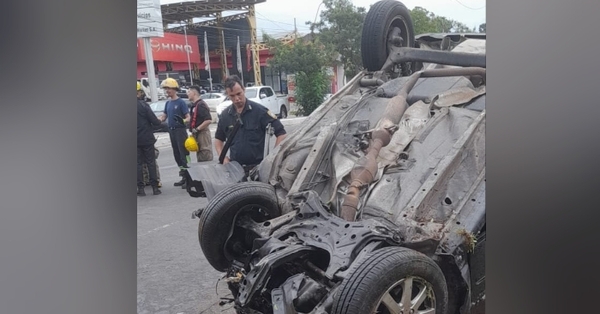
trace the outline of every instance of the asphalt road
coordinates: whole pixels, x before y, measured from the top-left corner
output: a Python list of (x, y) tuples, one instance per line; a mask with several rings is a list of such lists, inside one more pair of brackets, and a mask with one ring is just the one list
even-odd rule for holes
[[(137, 256), (138, 260), (137, 277), (137, 314), (235, 314), (231, 304), (219, 306), (220, 298), (231, 297), (225, 283), (220, 281), (217, 288), (217, 283), (223, 274), (214, 270), (208, 263), (203, 255), (199, 245), (197, 232), (199, 219), (192, 219), (192, 212), (207, 205), (206, 198), (191, 198), (183, 188), (173, 186), (174, 182), (179, 181), (178, 170), (174, 160), (167, 133), (156, 133), (158, 139), (156, 146), (161, 151), (158, 160), (162, 185), (162, 194), (157, 196), (152, 195), (151, 188), (146, 186), (146, 197), (138, 197), (137, 208)], [(284, 125), (289, 133), (299, 126), (302, 119), (283, 119)], [(212, 124), (211, 129), (213, 138), (216, 125)], [(214, 163), (219, 158), (214, 151)], [(273, 136), (271, 144), (275, 143)], [(192, 160), (196, 163), (194, 154)]]

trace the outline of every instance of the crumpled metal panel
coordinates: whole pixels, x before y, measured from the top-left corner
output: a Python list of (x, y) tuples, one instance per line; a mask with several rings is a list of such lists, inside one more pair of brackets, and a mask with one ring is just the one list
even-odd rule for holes
[(424, 127), (430, 116), (430, 105), (423, 102), (419, 101), (408, 108), (401, 119), (398, 130), (395, 132), (389, 145), (383, 148), (380, 152), (378, 162), (383, 166), (396, 164), (402, 152), (412, 140), (419, 130)]
[(447, 107), (461, 105), (466, 104), (470, 102), (474, 99), (486, 93), (485, 85), (481, 88), (475, 89), (468, 87), (455, 88), (444, 92), (436, 96), (432, 100), (432, 105), (439, 108), (443, 107)]
[(485, 110), (486, 106), (486, 95), (484, 94), (477, 98), (463, 108), (469, 109), (475, 111), (481, 112), (481, 111)]
[[(405, 207), (415, 194), (423, 189), (422, 184), (433, 174), (433, 170), (444, 157), (449, 153), (456, 142), (471, 125), (479, 113), (459, 108), (444, 108), (432, 111), (436, 114), (428, 122), (426, 128), (421, 129), (410, 143), (410, 147), (406, 150), (408, 159), (398, 168), (385, 174), (384, 179), (378, 182), (365, 205), (369, 208), (386, 214), (388, 218), (394, 221), (403, 216)], [(389, 193), (397, 194), (395, 203), (389, 203)]]
[[(437, 160), (424, 164), (426, 168), (419, 171), (410, 171), (409, 173), (421, 174), (419, 179), (406, 180), (401, 183), (404, 190), (411, 189), (408, 193), (410, 198), (407, 203), (400, 202), (396, 208), (396, 224), (401, 225), (410, 225), (416, 223), (420, 225), (429, 225), (440, 224), (440, 228), (436, 230), (430, 230), (426, 233), (407, 234), (407, 239), (414, 241), (424, 237), (429, 238), (439, 238), (444, 233), (456, 227), (450, 220), (455, 213), (460, 212), (475, 188), (484, 177), (485, 165), (485, 112), (481, 112), (462, 133), (460, 137), (454, 141), (449, 149), (443, 152), (434, 152)], [(418, 149), (425, 153), (432, 147), (427, 144), (427, 140), (432, 139), (432, 132)], [(450, 114), (456, 115), (470, 110), (456, 108), (450, 108)]]
[[(467, 87), (474, 88), (470, 80), (464, 77), (431, 77), (429, 78), (419, 78), (413, 89), (412, 89), (407, 98), (409, 105), (421, 100), (428, 103), (435, 96), (454, 88)], [(390, 98), (398, 94), (408, 79), (407, 77), (402, 77), (390, 81), (380, 86), (382, 97)]]
[(201, 182), (209, 202), (219, 191), (220, 191), (228, 186), (232, 185), (241, 181), (245, 173), (243, 168), (237, 161), (233, 161), (226, 164), (197, 165), (191, 164), (191, 167), (187, 171), (191, 180)]

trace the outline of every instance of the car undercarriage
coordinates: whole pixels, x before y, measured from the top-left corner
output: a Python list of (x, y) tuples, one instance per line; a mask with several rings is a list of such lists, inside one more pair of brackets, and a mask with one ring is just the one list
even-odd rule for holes
[(285, 314), (308, 313), (402, 313), (443, 314), (468, 313), (485, 299), (485, 82), (485, 35), (439, 34), (414, 35), (408, 9), (399, 1), (385, 0), (375, 3), (368, 13), (363, 31), (363, 60), (366, 68), (310, 115), (303, 124), (267, 155), (257, 169), (253, 180), (242, 182), (244, 171), (236, 162), (220, 165), (191, 167), (186, 173), (190, 196), (208, 198), (210, 204), (194, 213), (199, 219), (199, 239), (202, 250), (212, 267), (224, 273), (238, 313), (270, 313)]

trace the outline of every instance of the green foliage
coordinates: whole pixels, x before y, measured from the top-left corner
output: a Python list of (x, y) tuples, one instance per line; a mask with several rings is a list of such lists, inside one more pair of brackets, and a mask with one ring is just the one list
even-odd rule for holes
[(320, 20), (316, 23), (310, 22), (305, 23), (311, 26), (311, 30), (317, 30), (319, 34), (319, 38), (322, 42), (332, 46), (335, 51), (340, 54), (340, 59), (343, 64), (347, 76), (352, 77), (356, 75), (362, 68), (362, 59), (360, 50), (362, 29), (363, 23), (366, 16), (366, 9), (361, 7), (354, 6), (350, 0), (323, 0), (324, 7), (320, 14)]
[(324, 70), (319, 71), (310, 73), (302, 72), (298, 72), (296, 75), (296, 101), (300, 106), (299, 115), (309, 115), (319, 106), (323, 103), (324, 97), (327, 91), (330, 80)]
[(427, 33), (445, 33), (452, 32), (459, 33), (472, 32), (473, 30), (468, 27), (463, 23), (440, 16), (435, 15), (434, 13), (417, 6), (410, 11), (411, 17), (413, 21), (414, 30), (416, 35)]
[[(300, 108), (300, 113), (306, 115), (310, 114), (322, 103), (329, 86), (329, 78), (324, 69), (330, 66), (338, 56), (344, 66), (347, 76), (353, 77), (363, 68), (361, 52), (361, 37), (363, 24), (367, 10), (361, 7), (354, 6), (350, 0), (323, 0), (324, 7), (320, 14), (319, 22), (308, 21), (312, 31), (308, 39), (298, 38), (293, 44), (284, 45), (278, 40), (274, 39), (267, 34), (263, 34), (264, 41), (270, 48), (274, 57), (268, 61), (269, 65), (291, 74), (296, 73), (296, 100)], [(439, 16), (419, 6), (410, 11), (414, 27), (415, 34), (443, 32), (474, 32), (462, 23)], [(485, 24), (482, 25), (485, 32)], [(481, 24), (479, 29), (481, 33)]]
[(265, 42), (269, 47), (274, 57), (268, 61), (270, 65), (281, 69), (289, 73), (294, 73), (299, 71), (303, 71), (309, 73), (320, 71), (323, 67), (331, 65), (332, 57), (332, 52), (331, 48), (324, 45), (318, 41), (311, 42), (298, 38), (293, 44), (287, 45), (283, 45), (279, 40), (271, 38), (268, 34), (264, 34)]
[(322, 103), (329, 86), (329, 78), (323, 69), (331, 65), (332, 59), (332, 49), (316, 40), (314, 41), (298, 39), (292, 44), (288, 45), (284, 45), (278, 40), (272, 38), (265, 34), (263, 36), (267, 44), (270, 48), (274, 56), (268, 62), (270, 66), (277, 68), (291, 74), (296, 73), (296, 101), (300, 107), (300, 114), (308, 115)]
[(430, 15), (431, 13), (427, 10), (421, 7), (417, 6), (410, 11), (411, 18), (413, 22), (413, 24), (415, 35), (427, 33), (432, 33), (436, 32), (436, 28), (431, 19)]
[(479, 33), (486, 33), (486, 23), (482, 23), (484, 24), (480, 24), (479, 27)]

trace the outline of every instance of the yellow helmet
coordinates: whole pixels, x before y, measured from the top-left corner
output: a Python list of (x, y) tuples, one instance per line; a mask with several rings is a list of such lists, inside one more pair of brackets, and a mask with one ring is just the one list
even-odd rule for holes
[(167, 78), (161, 82), (161, 88), (165, 88), (165, 87), (179, 90), (179, 86), (176, 80), (172, 78)]
[(199, 147), (197, 142), (193, 136), (189, 136), (184, 143), (186, 149), (190, 152), (194, 152), (198, 151)]
[(141, 85), (139, 81), (137, 81), (137, 91), (140, 91), (141, 89)]

